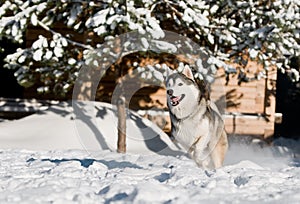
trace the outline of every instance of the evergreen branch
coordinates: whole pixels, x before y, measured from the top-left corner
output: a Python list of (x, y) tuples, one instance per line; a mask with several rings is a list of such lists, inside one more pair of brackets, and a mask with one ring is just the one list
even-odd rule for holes
[(92, 46), (83, 44), (72, 40), (64, 36), (62, 36), (62, 34), (57, 32), (53, 30), (45, 24), (39, 20), (37, 20), (37, 24), (46, 30), (50, 32), (54, 35), (58, 35), (57, 36), (65, 38), (70, 44), (80, 47), (91, 50), (95, 49)]

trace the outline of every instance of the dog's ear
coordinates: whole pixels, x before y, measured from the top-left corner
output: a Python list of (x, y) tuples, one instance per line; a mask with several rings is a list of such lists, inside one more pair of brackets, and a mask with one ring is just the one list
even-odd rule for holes
[(195, 81), (192, 71), (188, 65), (185, 65), (183, 70), (182, 73), (183, 74), (188, 78), (194, 81)]
[(204, 80), (200, 80), (197, 76), (195, 80), (195, 81), (199, 88), (201, 93), (201, 97), (200, 99), (204, 98), (207, 102), (208, 101), (210, 100), (210, 96), (209, 87), (207, 83), (206, 84)]

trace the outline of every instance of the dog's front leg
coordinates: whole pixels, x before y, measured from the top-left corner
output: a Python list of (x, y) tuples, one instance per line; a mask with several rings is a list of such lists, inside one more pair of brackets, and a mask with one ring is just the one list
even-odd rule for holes
[[(194, 161), (195, 161), (198, 166), (198, 167), (206, 169), (210, 169), (212, 168), (212, 164), (211, 157), (205, 153), (203, 151), (199, 151), (195, 150), (193, 156)], [(203, 154), (207, 155), (206, 157), (203, 157)]]
[(211, 150), (211, 156), (214, 164), (214, 168), (218, 168), (222, 167), (225, 157), (225, 155), (228, 149), (228, 144), (227, 135), (225, 131), (223, 131), (221, 137), (220, 137), (218, 142), (215, 147)]
[(209, 169), (213, 168), (212, 163), (212, 161), (210, 155), (209, 149), (207, 145), (208, 144), (202, 143), (204, 142), (200, 142), (195, 145), (195, 147), (192, 156), (193, 159), (199, 167), (201, 167), (205, 169)]

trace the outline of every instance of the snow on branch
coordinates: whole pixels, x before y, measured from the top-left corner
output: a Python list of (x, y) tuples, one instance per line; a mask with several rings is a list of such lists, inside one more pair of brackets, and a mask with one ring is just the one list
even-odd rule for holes
[[(33, 83), (38, 81), (47, 84), (51, 84), (48, 79), (52, 78), (55, 83), (63, 79), (70, 85), (82, 63), (98, 65), (93, 58), (95, 51), (105, 43), (121, 35), (133, 31), (145, 37), (122, 43), (124, 54), (134, 46), (140, 46), (141, 50), (153, 49), (163, 50), (172, 54), (176, 48), (178, 52), (187, 52), (172, 42), (166, 41), (166, 30), (171, 31), (191, 39), (210, 55), (216, 68), (222, 67), (226, 70), (226, 62), (231, 60), (240, 61), (240, 56), (245, 54), (251, 59), (259, 62), (267, 69), (271, 66), (275, 66), (281, 70), (291, 70), (288, 62), (290, 57), (300, 55), (300, 4), (298, 0), (291, 0), (287, 1), (277, 0), (272, 1), (262, 0), (244, 1), (240, 0), (234, 1), (178, 0), (150, 1), (144, 0), (138, 1), (130, 0), (121, 2), (112, 0), (94, 1), (62, 1), (58, 2), (37, 0), (33, 1), (18, 1), (6, 0), (0, 7), (0, 38), (4, 37), (22, 43), (29, 24), (40, 27), (51, 33), (52, 37), (38, 37), (30, 48), (16, 50), (16, 52), (6, 57), (7, 61), (6, 67), (15, 68), (17, 77), (22, 80), (26, 78)], [(53, 28), (56, 22), (62, 23), (67, 27), (72, 29), (76, 34), (85, 36), (84, 43), (69, 36)], [(105, 47), (104, 52), (110, 53), (113, 58), (117, 57), (112, 47)], [(55, 73), (65, 70), (63, 74), (45, 74), (47, 69)], [(297, 76), (298, 70), (294, 68), (292, 76)], [(182, 45), (186, 43), (185, 50), (189, 42), (180, 42)], [(33, 64), (39, 64), (38, 68), (34, 68)], [(41, 75), (36, 79), (37, 74)]]

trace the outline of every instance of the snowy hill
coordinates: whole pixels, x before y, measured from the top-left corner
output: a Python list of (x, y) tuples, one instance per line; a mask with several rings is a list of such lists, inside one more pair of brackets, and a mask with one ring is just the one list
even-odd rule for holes
[[(142, 119), (133, 113), (129, 114), (127, 123), (130, 131), (128, 142), (129, 154), (116, 154), (114, 147), (115, 138), (111, 137), (114, 133), (114, 125), (113, 112), (110, 106), (105, 104), (97, 104), (95, 109), (98, 116), (93, 123), (81, 123), (77, 121), (81, 116), (75, 116), (70, 105), (65, 103), (54, 106), (42, 112), (17, 121), (0, 122), (0, 164), (0, 203), (7, 203), (170, 203), (299, 203), (300, 197), (300, 175), (299, 142), (291, 141), (282, 139), (275, 141), (276, 146), (261, 145), (237, 140), (231, 140), (230, 148), (225, 161), (225, 166), (219, 169), (206, 171), (197, 167), (193, 161), (188, 158), (180, 148), (176, 146), (150, 122)], [(85, 130), (86, 124), (97, 126), (102, 138), (95, 138)], [(84, 139), (78, 134), (86, 132)], [(104, 145), (112, 149), (103, 149)], [(95, 144), (88, 142), (92, 140)]]

